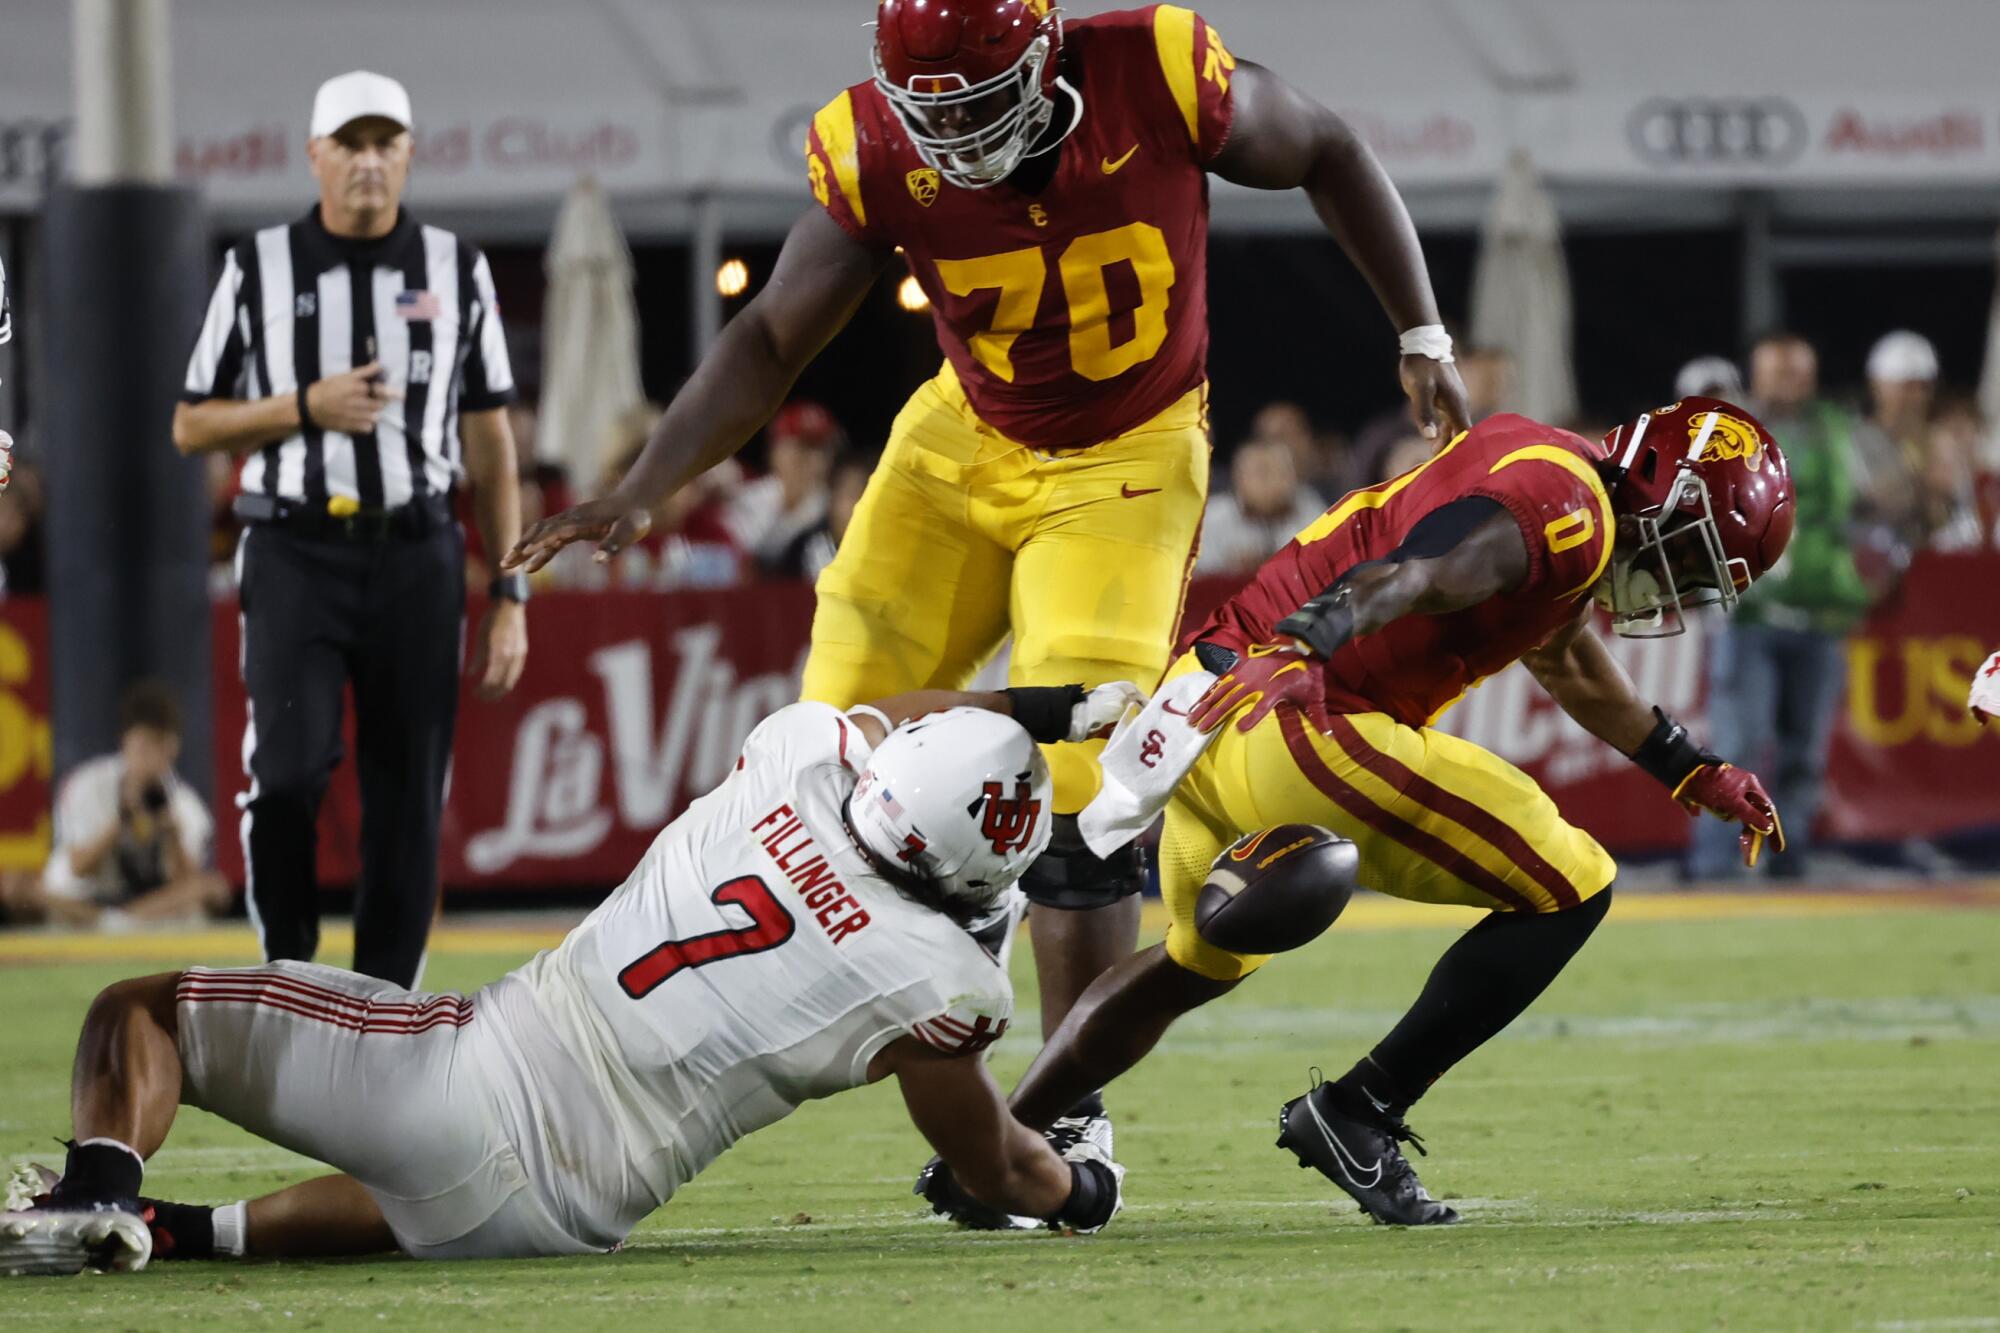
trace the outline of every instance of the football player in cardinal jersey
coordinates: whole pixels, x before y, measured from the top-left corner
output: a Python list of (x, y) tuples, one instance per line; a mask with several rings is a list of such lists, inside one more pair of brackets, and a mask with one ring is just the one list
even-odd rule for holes
[[(803, 696), (839, 705), (914, 688), (963, 686), (1011, 633), (1013, 684), (1157, 680), (1168, 662), (1207, 494), (1207, 175), (1266, 190), (1301, 189), (1377, 295), (1401, 350), (1400, 377), (1426, 432), (1440, 442), (1465, 424), (1466, 405), (1412, 223), (1387, 175), (1347, 124), (1258, 64), (1234, 56), (1217, 31), (1189, 9), (1166, 3), (1066, 20), (1045, 0), (879, 0), (871, 79), (841, 91), (814, 116), (804, 150), (814, 206), (793, 227), (768, 284), (723, 331), (614, 493), (536, 524), (508, 559), (535, 570), (566, 543), (589, 538), (611, 553), (646, 532), (649, 508), (745, 444), (899, 254), (929, 299), (945, 364), (905, 405), (835, 559), (821, 575)], [(1084, 848), (1072, 819), (1099, 787), (1095, 751), (1076, 746), (1050, 754), (1058, 822), (1050, 850), (1025, 877), (1046, 1034), (1093, 977), (1134, 948), (1144, 864), (1136, 847), (1105, 861)]]
[[(913, 1120), (975, 1202), (1068, 1230), (1095, 1231), (1118, 1209), (1122, 1175), (1104, 1134), (1077, 1138), (1061, 1153), (1012, 1119), (979, 1054), (1007, 1029), (1013, 1004), (1004, 962), (972, 933), (988, 918), (1011, 928), (1006, 898), (1050, 836), (1049, 774), (1038, 742), (1080, 739), (1117, 719), (1139, 692), (1121, 684), (968, 695), (927, 691), (844, 712), (817, 702), (781, 708), (749, 736), (734, 773), (663, 831), (625, 884), (557, 946), (473, 995), (422, 994), (332, 967), (285, 961), (241, 970), (197, 968), (119, 983), (101, 993), (85, 1022), (73, 1076), (74, 1138), (64, 1173), (35, 1209), (0, 1214), (0, 1274), (139, 1268), (151, 1257), (357, 1254), (399, 1248), (416, 1257), (500, 1257), (609, 1250), (731, 1144), (813, 1099), (895, 1075)], [(142, 1161), (162, 1145), (179, 1103), (194, 1105), (344, 1173), (218, 1210), (141, 1199)]]
[(1081, 1091), (1098, 1087), (1139, 1059), (1177, 1015), (1224, 993), (1267, 960), (1220, 950), (1198, 936), (1193, 912), (1212, 860), (1239, 835), (1284, 822), (1321, 824), (1357, 844), (1360, 884), (1400, 898), (1491, 909), (1443, 955), (1409, 1014), (1349, 1072), (1283, 1107), (1280, 1141), (1387, 1224), (1451, 1223), (1456, 1213), (1427, 1195), (1397, 1144), (1414, 1141), (1403, 1116), (1433, 1082), (1523, 1012), (1589, 937), (1608, 908), (1616, 865), (1527, 775), (1477, 746), (1429, 726), (1469, 686), (1519, 660), (1572, 718), (1656, 777), (1684, 806), (1742, 824), (1743, 854), (1753, 865), (1766, 836), (1784, 845), (1777, 812), (1755, 776), (1698, 747), (1675, 720), (1641, 699), (1587, 622), (1596, 603), (1623, 635), (1678, 634), (1691, 607), (1727, 607), (1782, 555), (1795, 523), (1792, 488), (1779, 447), (1750, 415), (1722, 401), (1692, 398), (1640, 417), (1597, 442), (1514, 415), (1491, 416), (1412, 472), (1344, 497), (1263, 566), (1252, 583), (1210, 617), (1168, 679), (1205, 670), (1217, 678), (1188, 709), (1187, 724), (1213, 737), (1171, 793), (1161, 846), (1162, 888), (1173, 917), (1166, 942), (1115, 967), (1085, 994), (1013, 1094), (1014, 1113), (1027, 1125), (1049, 1125)]

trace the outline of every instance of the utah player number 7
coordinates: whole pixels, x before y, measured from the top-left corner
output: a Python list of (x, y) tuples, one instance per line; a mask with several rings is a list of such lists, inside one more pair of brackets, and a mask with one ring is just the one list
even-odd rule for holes
[(626, 994), (636, 1000), (642, 999), (682, 970), (776, 948), (791, 938), (796, 928), (791, 914), (781, 905), (761, 877), (752, 875), (734, 878), (715, 889), (709, 896), (718, 909), (731, 904), (747, 912), (753, 922), (749, 927), (731, 928), (681, 939), (664, 941), (619, 971), (617, 981)]

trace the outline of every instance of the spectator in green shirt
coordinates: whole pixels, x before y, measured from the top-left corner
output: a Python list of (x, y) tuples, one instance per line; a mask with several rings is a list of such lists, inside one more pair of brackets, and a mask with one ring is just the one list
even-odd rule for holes
[[(1708, 626), (1708, 709), (1712, 747), (1775, 777), (1770, 790), (1785, 819), (1788, 849), (1765, 859), (1772, 875), (1791, 879), (1805, 874), (1811, 829), (1821, 803), (1825, 763), (1845, 681), (1845, 636), (1864, 616), (1873, 598), (1856, 565), (1849, 534), (1859, 498), (1852, 456), (1853, 419), (1845, 410), (1819, 398), (1816, 350), (1803, 337), (1783, 333), (1764, 336), (1751, 351), (1750, 405), (1786, 453), (1796, 494), (1797, 520), (1792, 541), (1779, 563), (1746, 593), (1734, 617)], [(1734, 831), (1714, 821), (1701, 821), (1692, 840), (1686, 869), (1692, 879), (1720, 881), (1742, 873)]]

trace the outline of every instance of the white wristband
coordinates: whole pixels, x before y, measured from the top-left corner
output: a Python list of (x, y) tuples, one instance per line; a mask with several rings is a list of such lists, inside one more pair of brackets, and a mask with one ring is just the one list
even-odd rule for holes
[(1454, 364), (1452, 339), (1441, 324), (1431, 324), (1414, 327), (1400, 334), (1400, 350), (1403, 355), (1421, 355), (1443, 364)]

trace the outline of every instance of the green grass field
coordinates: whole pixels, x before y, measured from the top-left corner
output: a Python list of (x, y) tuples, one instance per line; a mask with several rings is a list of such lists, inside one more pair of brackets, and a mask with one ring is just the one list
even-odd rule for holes
[[(1153, 1059), (1112, 1089), (1121, 1158), (1130, 1166), (1125, 1214), (1092, 1239), (964, 1234), (925, 1218), (907, 1190), (925, 1155), (891, 1088), (872, 1088), (816, 1105), (741, 1145), (642, 1228), (624, 1253), (587, 1259), (475, 1263), (163, 1264), (136, 1276), (14, 1281), (0, 1288), (0, 1322), (24, 1327), (619, 1328), (1101, 1328), (2000, 1328), (2000, 913), (1989, 896), (1983, 909), (1656, 921), (1637, 898), (1622, 905), (1564, 978), (1523, 1021), (1440, 1084), (1411, 1117), (1431, 1146), (1424, 1179), (1467, 1216), (1459, 1228), (1401, 1233), (1369, 1225), (1341, 1195), (1272, 1147), (1277, 1106), (1303, 1088), (1310, 1064), (1341, 1070), (1394, 1020), (1455, 928), (1373, 928), (1354, 920), (1184, 1024)], [(76, 963), (0, 966), (1, 1156), (59, 1157), (73, 1032), (95, 988), (144, 965)], [(223, 1202), (298, 1178), (310, 1165), (189, 1110), (148, 1177), (156, 1193)], [(510, 955), (441, 953), (427, 984), (470, 989), (518, 959)], [(1009, 1081), (1033, 1051), (1025, 1021), (996, 1060)]]

